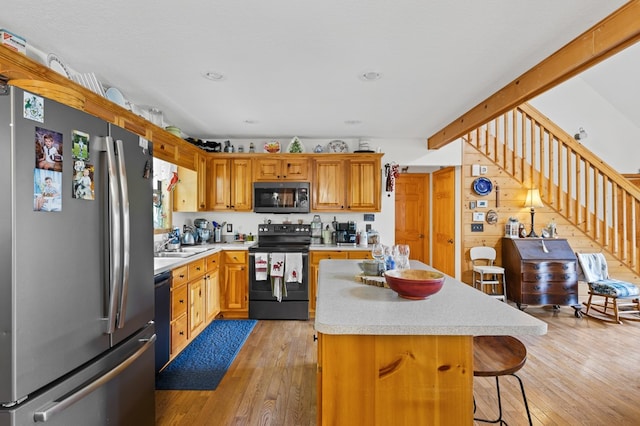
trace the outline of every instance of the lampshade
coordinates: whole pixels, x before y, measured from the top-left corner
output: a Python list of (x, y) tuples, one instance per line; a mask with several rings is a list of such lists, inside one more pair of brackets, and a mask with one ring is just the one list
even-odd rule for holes
[(540, 208), (544, 206), (540, 196), (539, 190), (537, 189), (529, 189), (527, 193), (527, 194), (525, 202), (525, 207), (535, 207)]

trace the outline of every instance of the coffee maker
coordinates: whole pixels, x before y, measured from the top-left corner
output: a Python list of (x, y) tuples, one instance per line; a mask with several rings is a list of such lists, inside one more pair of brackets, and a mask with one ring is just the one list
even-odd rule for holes
[(341, 222), (337, 223), (336, 236), (336, 244), (339, 246), (356, 246), (356, 237), (357, 233), (356, 226), (355, 222), (350, 221), (348, 222)]

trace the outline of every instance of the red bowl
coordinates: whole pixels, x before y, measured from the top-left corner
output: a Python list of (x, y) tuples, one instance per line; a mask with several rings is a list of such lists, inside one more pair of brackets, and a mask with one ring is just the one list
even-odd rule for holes
[(438, 292), (442, 288), (445, 278), (444, 274), (436, 271), (432, 271), (415, 269), (403, 269), (399, 270), (391, 270), (384, 273), (385, 279), (390, 288), (396, 292), (401, 297), (414, 300), (422, 300)]

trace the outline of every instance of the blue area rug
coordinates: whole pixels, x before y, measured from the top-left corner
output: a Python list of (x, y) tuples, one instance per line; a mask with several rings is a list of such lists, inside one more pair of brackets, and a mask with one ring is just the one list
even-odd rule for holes
[(163, 370), (156, 377), (156, 390), (215, 390), (256, 324), (258, 320), (215, 320), (201, 333)]

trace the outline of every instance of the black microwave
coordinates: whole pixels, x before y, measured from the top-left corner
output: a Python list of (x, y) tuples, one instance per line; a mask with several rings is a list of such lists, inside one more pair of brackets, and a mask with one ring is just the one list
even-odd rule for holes
[(309, 213), (310, 209), (310, 182), (254, 182), (253, 187), (253, 192), (254, 212), (259, 213)]

